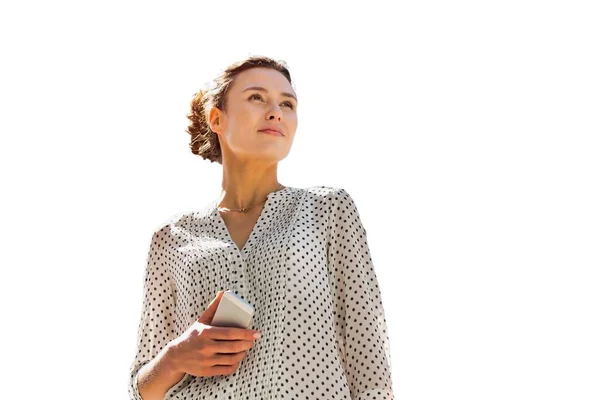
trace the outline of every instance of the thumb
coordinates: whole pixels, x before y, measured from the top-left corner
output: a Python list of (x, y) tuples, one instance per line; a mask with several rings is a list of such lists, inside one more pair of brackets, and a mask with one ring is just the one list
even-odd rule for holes
[(224, 292), (220, 290), (201, 316), (198, 318), (198, 322), (208, 325), (210, 325), (218, 306)]

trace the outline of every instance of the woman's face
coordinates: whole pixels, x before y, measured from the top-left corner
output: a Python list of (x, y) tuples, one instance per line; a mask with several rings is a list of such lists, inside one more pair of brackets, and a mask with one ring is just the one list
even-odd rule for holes
[[(225, 112), (213, 107), (209, 114), (209, 122), (212, 130), (218, 133), (224, 160), (234, 158), (242, 161), (255, 160), (270, 162), (276, 162), (286, 157), (291, 147), (297, 126), (297, 118), (295, 93), (287, 79), (278, 71), (268, 68), (260, 68), (256, 67), (242, 72), (235, 77), (227, 95), (227, 103)], [(278, 136), (260, 131), (268, 128), (280, 130), (284, 136)]]

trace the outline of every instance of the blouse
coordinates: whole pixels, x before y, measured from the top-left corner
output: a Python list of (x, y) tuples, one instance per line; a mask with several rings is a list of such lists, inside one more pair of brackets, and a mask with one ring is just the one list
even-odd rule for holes
[(144, 280), (142, 309), (137, 336), (137, 350), (130, 368), (128, 393), (130, 399), (141, 400), (137, 380), (139, 370), (159, 353), (163, 347), (183, 333), (205, 310), (220, 290), (231, 290), (255, 307), (250, 329), (259, 330), (262, 335), (248, 351), (234, 373), (200, 378), (187, 374), (166, 392), (165, 399), (311, 399), (349, 399), (356, 400), (393, 399), (390, 348), (386, 320), (379, 286), (368, 246), (366, 232), (353, 199), (345, 189), (321, 186), (302, 189), (289, 186), (269, 194), (258, 219), (242, 250), (235, 244), (218, 210), (218, 201), (214, 201), (201, 210), (180, 213), (172, 216), (154, 231), (149, 248)]

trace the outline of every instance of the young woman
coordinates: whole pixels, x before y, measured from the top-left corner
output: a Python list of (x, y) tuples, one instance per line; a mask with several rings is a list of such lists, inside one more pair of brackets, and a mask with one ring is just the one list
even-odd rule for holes
[[(192, 153), (223, 166), (222, 191), (219, 197), (199, 211), (179, 213), (163, 223), (153, 234), (147, 260), (142, 313), (138, 331), (137, 352), (130, 369), (129, 394), (131, 399), (153, 400), (166, 398), (199, 399), (393, 399), (389, 340), (380, 291), (370, 254), (365, 230), (353, 199), (344, 189), (324, 186), (303, 189), (281, 185), (277, 177), (277, 165), (289, 152), (296, 132), (298, 99), (292, 87), (290, 73), (284, 64), (265, 57), (251, 57), (225, 69), (207, 89), (199, 91), (192, 100), (189, 116)], [(225, 290), (231, 290), (255, 307), (251, 329), (211, 326), (212, 317)]]

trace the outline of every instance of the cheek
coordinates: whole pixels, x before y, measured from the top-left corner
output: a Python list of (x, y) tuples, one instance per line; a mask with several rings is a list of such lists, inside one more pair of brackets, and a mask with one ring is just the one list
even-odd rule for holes
[(298, 123), (298, 119), (296, 114), (293, 114), (295, 115), (289, 117), (288, 120), (288, 124), (289, 128), (295, 131), (297, 127)]
[(256, 117), (252, 111), (242, 107), (236, 110), (235, 113), (231, 113), (236, 117), (229, 120), (229, 125), (231, 132), (235, 134), (237, 132), (246, 131), (252, 128), (255, 124)]

